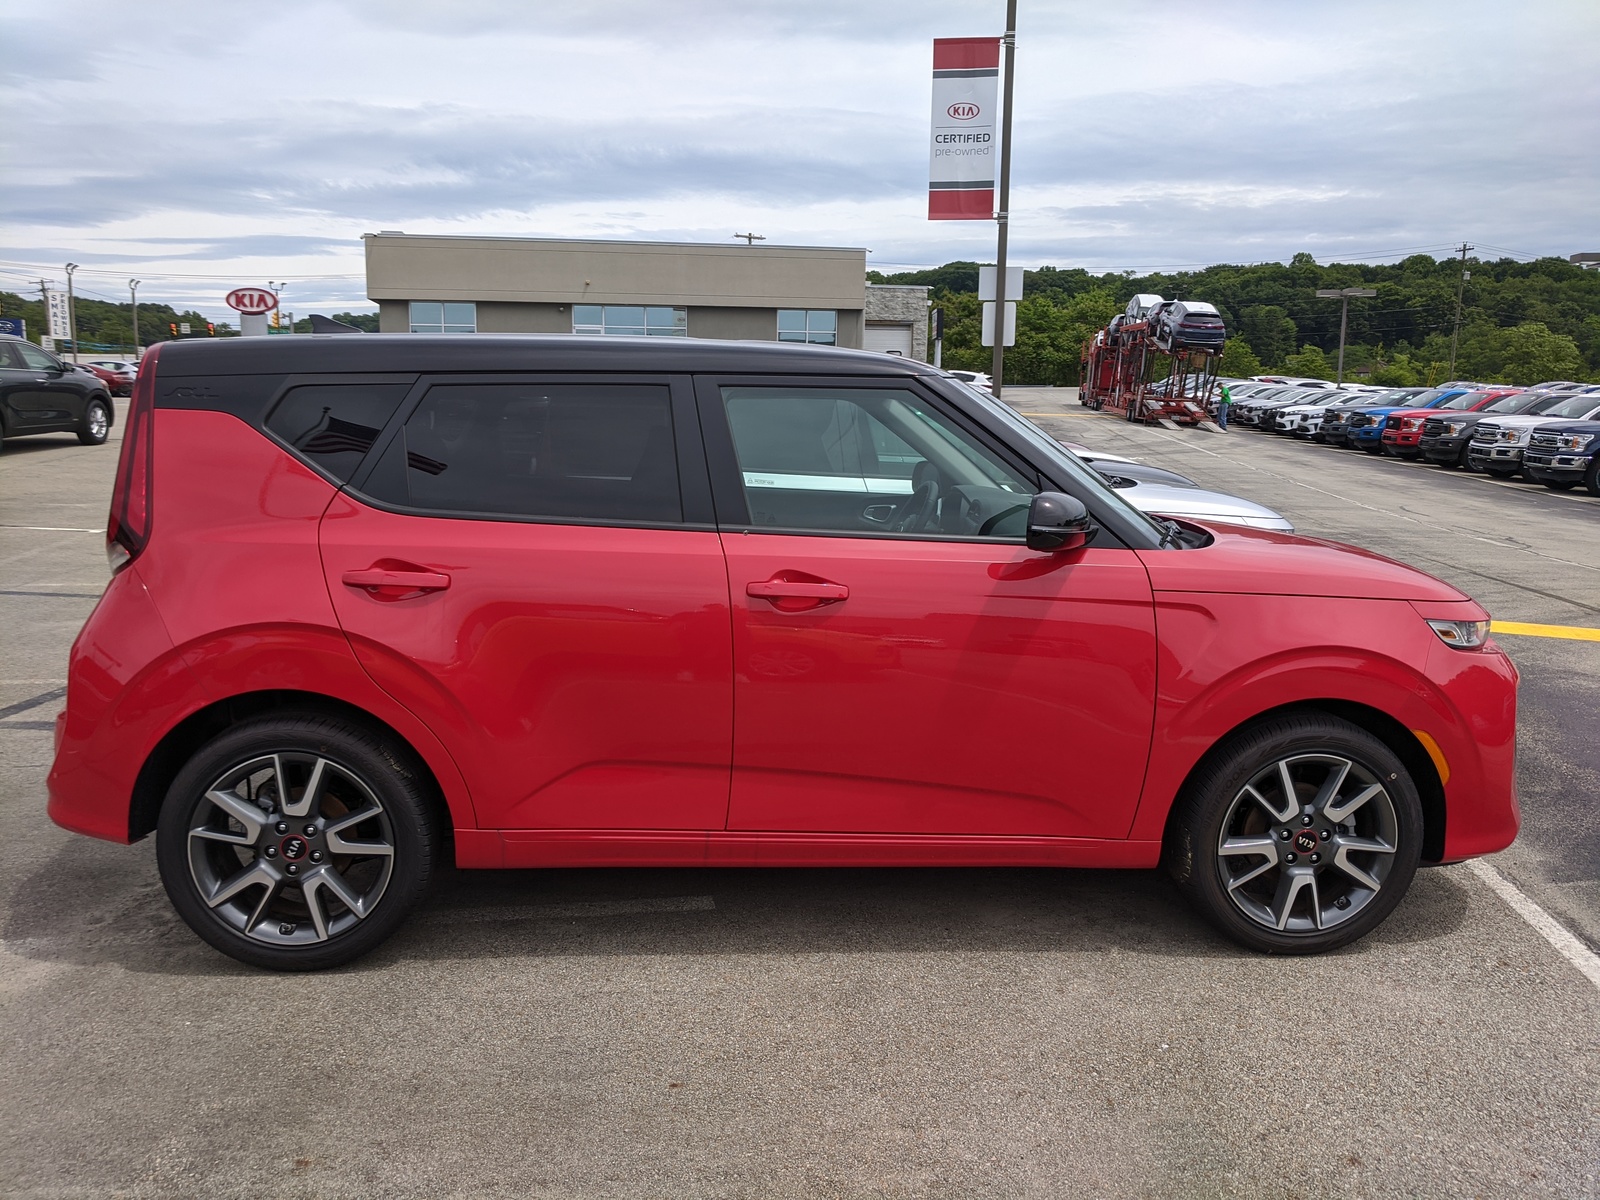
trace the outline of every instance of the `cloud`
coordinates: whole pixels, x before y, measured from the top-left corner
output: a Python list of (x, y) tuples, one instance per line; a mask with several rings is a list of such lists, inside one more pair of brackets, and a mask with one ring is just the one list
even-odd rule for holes
[[(634, 0), (555, 6), (476, 0), (449, 3), (285, 0), (268, 20), (218, 22), (209, 2), (174, 0), (160, 22), (102, 0), (67, 0), (36, 15), (0, 17), (8, 58), (0, 149), (10, 169), (0, 208), (16, 264), (72, 259), (106, 271), (165, 272), (199, 304), (232, 279), (296, 277), (345, 305), (360, 297), (361, 232), (379, 229), (724, 240), (736, 228), (755, 228), (778, 241), (871, 246), (874, 262), (918, 264), (992, 255), (992, 223), (927, 223), (924, 210), (929, 39), (994, 32), (994, 17), (957, 0), (807, 4), (720, 0), (675, 7)], [(1108, 267), (1283, 259), (1295, 252), (1377, 257), (1396, 248), (1476, 240), (1559, 254), (1592, 247), (1600, 78), (1573, 65), (1569, 49), (1600, 34), (1600, 9), (1587, 0), (1556, 0), (1513, 12), (1494, 0), (1346, 0), (1338, 6), (1285, 5), (1274, 0), (1215, 0), (1202, 10), (1078, 3), (1023, 7), (1018, 56), (1012, 247), (1029, 262)]]

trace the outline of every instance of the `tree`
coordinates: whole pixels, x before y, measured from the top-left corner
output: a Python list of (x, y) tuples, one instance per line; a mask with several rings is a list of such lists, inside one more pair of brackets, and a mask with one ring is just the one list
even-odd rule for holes
[(1245, 340), (1239, 337), (1231, 337), (1226, 340), (1219, 364), (1219, 375), (1235, 378), (1247, 378), (1263, 372), (1262, 363)]
[(1261, 361), (1271, 367), (1276, 368), (1293, 352), (1300, 336), (1296, 325), (1283, 307), (1275, 305), (1253, 305), (1239, 310), (1238, 332)]
[(1331, 380), (1334, 374), (1326, 355), (1320, 347), (1307, 343), (1297, 353), (1286, 356), (1283, 362), (1283, 372), (1287, 374), (1316, 379)]

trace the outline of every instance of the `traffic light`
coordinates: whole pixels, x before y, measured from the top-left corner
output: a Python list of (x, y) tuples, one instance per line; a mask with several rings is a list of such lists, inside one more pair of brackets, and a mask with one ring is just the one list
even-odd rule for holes
[(176, 339), (179, 335), (178, 323), (174, 322), (170, 322), (169, 327), (171, 338)]
[(215, 337), (215, 327), (214, 323), (208, 322), (207, 325), (208, 336)]

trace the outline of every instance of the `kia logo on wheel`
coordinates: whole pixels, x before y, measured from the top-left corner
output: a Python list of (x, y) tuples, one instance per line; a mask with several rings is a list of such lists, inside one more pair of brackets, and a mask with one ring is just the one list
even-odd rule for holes
[(959, 102), (948, 106), (947, 111), (948, 115), (954, 119), (964, 121), (971, 120), (980, 115), (980, 107), (976, 104), (969, 102)]
[(270, 312), (277, 307), (277, 299), (272, 291), (261, 288), (241, 288), (230, 292), (224, 300), (230, 307), (244, 315), (258, 315)]

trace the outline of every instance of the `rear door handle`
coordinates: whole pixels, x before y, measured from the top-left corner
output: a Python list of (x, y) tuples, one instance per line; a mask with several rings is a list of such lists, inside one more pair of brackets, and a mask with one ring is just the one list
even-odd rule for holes
[(402, 570), (371, 568), (363, 570), (346, 571), (340, 578), (346, 586), (363, 589), (377, 596), (396, 599), (447, 589), (450, 585), (450, 576), (442, 573), (420, 570)]

